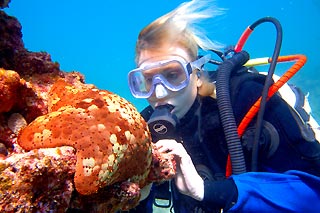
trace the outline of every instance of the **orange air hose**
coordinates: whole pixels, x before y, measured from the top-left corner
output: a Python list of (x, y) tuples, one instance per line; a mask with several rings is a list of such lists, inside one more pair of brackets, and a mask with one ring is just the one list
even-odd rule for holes
[[(277, 82), (270, 86), (268, 93), (268, 99), (270, 99), (284, 84), (298, 72), (305, 63), (307, 59), (305, 55), (298, 54), (300, 55), (279, 56), (277, 60), (277, 62), (281, 62), (296, 61), (295, 64), (286, 71)], [(244, 134), (245, 130), (251, 121), (255, 116), (259, 110), (261, 101), (261, 96), (250, 109), (244, 117), (238, 127), (238, 133), (240, 138), (243, 134)], [(229, 155), (228, 157), (226, 169), (226, 177), (227, 177), (231, 176), (232, 172), (231, 160)], [(269, 58), (268, 62), (270, 63), (271, 62), (271, 58)]]
[[(280, 79), (272, 85), (269, 89), (268, 95), (268, 99), (272, 97), (290, 78), (298, 72), (305, 63), (306, 61), (306, 56), (302, 55), (292, 55), (288, 56), (279, 56), (277, 62), (284, 62), (296, 60), (296, 63), (283, 75), (282, 75)], [(240, 137), (242, 136), (245, 131), (246, 128), (258, 111), (260, 107), (261, 97), (260, 97), (250, 109), (244, 117), (239, 126), (238, 127), (238, 133)], [(271, 61), (271, 57), (270, 59), (270, 63)]]

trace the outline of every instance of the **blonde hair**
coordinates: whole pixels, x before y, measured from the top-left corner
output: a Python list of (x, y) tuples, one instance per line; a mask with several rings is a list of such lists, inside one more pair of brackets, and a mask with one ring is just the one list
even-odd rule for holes
[(196, 59), (199, 47), (205, 50), (212, 49), (216, 50), (221, 48), (223, 46), (211, 40), (203, 33), (203, 30), (194, 25), (204, 19), (214, 17), (223, 13), (223, 10), (216, 7), (213, 0), (192, 0), (184, 3), (172, 11), (157, 19), (147, 26), (140, 32), (136, 46), (136, 62), (139, 62), (139, 56), (142, 50), (150, 50), (154, 51), (163, 49), (173, 45), (179, 45), (180, 47), (185, 49), (192, 59)]

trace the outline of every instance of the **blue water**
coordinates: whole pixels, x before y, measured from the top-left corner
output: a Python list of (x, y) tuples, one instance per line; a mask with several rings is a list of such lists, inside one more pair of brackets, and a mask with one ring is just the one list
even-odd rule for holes
[[(134, 67), (134, 48), (137, 35), (141, 29), (155, 19), (171, 10), (184, 1), (178, 0), (155, 0), (113, 1), (99, 0), (93, 1), (71, 0), (32, 0), (26, 1), (12, 0), (9, 8), (4, 10), (9, 14), (18, 18), (22, 25), (23, 39), (26, 48), (33, 52), (45, 51), (51, 54), (53, 61), (59, 62), (61, 70), (68, 71), (78, 71), (84, 74), (86, 78), (86, 82), (94, 84), (101, 89), (107, 89), (120, 95), (132, 102), (140, 110), (146, 105), (146, 101), (134, 99), (131, 95), (127, 85), (127, 72)], [(272, 0), (266, 1), (233, 0), (225, 1), (215, 1), (218, 6), (226, 9), (226, 14), (207, 22), (204, 26), (209, 38), (216, 40), (227, 45), (235, 44), (245, 28), (261, 17), (272, 16), (278, 19), (281, 23), (284, 31), (281, 55), (295, 54), (299, 53), (304, 54), (308, 57), (308, 62), (290, 82), (298, 85), (306, 92), (310, 92), (309, 99), (315, 117), (320, 121), (320, 104), (317, 100), (320, 94), (320, 80), (318, 72), (320, 71), (319, 49), (320, 45), (320, 28), (318, 27), (320, 19), (320, 0), (295, 0), (289, 1), (285, 0), (279, 1)], [(259, 57), (271, 57), (275, 40), (275, 28), (270, 24), (264, 24), (255, 29), (244, 48), (249, 52), (252, 58)], [(282, 74), (286, 67), (278, 66), (276, 73)]]

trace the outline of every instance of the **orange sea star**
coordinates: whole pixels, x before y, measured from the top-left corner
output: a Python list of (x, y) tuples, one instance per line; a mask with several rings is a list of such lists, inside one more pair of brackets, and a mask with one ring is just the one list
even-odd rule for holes
[(84, 84), (73, 85), (66, 82), (60, 78), (53, 86), (49, 94), (49, 101), (48, 103), (49, 113), (36, 119), (20, 132), (18, 138), (18, 142), (24, 149), (29, 150), (40, 148), (49, 148), (67, 145), (75, 148), (77, 152), (77, 161), (74, 181), (76, 189), (80, 194), (87, 195), (95, 193), (101, 188), (114, 183), (129, 180), (138, 183), (142, 188), (149, 173), (152, 156), (150, 135), (148, 131), (146, 123), (134, 107), (127, 101), (119, 96), (104, 90), (99, 90), (95, 87)]

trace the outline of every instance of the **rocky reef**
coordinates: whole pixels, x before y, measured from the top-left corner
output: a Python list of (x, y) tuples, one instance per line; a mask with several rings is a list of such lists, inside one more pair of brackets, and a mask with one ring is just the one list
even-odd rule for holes
[[(58, 63), (52, 61), (49, 53), (43, 52), (32, 52), (25, 49), (22, 38), (21, 25), (17, 19), (0, 10), (0, 172), (0, 212), (67, 212), (73, 209), (85, 212), (113, 212), (134, 208), (139, 202), (141, 189), (153, 182), (159, 182), (173, 178), (175, 171), (175, 163), (172, 156), (159, 153), (152, 144), (150, 135), (146, 123), (131, 103), (119, 96), (106, 90), (101, 90), (90, 84), (86, 84), (83, 75), (78, 72), (65, 72), (61, 70)], [(6, 7), (10, 1), (0, 1), (0, 8)]]
[(10, 2), (10, 0), (0, 0), (0, 8), (2, 9), (6, 7), (8, 7), (8, 5)]

